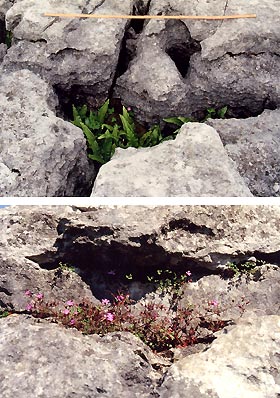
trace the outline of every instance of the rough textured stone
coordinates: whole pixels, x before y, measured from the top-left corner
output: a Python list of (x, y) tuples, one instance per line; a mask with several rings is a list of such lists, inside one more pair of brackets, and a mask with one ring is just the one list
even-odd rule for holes
[[(0, 318), (0, 394), (5, 398), (35, 395), (39, 397), (133, 397), (182, 398), (188, 395), (195, 398), (232, 398), (245, 396), (249, 398), (277, 398), (280, 392), (279, 361), (280, 292), (279, 261), (279, 230), (280, 206), (106, 206), (97, 207), (29, 206), (15, 206), (0, 210), (0, 314), (3, 307), (19, 314)], [(137, 284), (151, 269), (172, 268), (181, 261), (182, 270), (191, 269), (193, 281), (185, 286), (181, 305), (193, 304), (197, 315), (204, 316), (204, 308), (210, 300), (217, 300), (222, 319), (228, 321), (226, 327), (221, 331), (202, 339), (198, 345), (168, 350), (170, 360), (154, 354), (142, 341), (128, 333), (111, 333), (103, 337), (95, 335), (85, 336), (73, 329), (69, 329), (27, 316), (22, 313), (29, 298), (24, 295), (24, 291), (43, 292), (47, 300), (58, 300), (63, 303), (70, 298), (77, 302), (85, 298), (99, 305), (94, 293), (102, 287), (101, 273), (106, 274), (109, 289), (118, 282), (119, 272), (123, 266), (135, 275), (133, 290), (137, 289)], [(205, 266), (216, 270), (228, 260), (241, 262), (248, 259), (256, 262), (260, 259), (270, 260), (272, 264), (257, 267), (254, 273), (225, 279), (206, 270)], [(169, 302), (168, 294), (160, 295), (156, 292), (142, 298), (144, 286), (138, 285), (140, 302), (133, 306), (134, 311), (154, 297), (163, 305)], [(57, 262), (61, 260), (77, 263), (76, 273), (65, 270), (58, 272)], [(246, 305), (241, 319), (238, 306), (243, 297)], [(114, 269), (115, 275), (110, 279), (106, 271)], [(203, 324), (198, 333), (203, 333)], [(91, 284), (97, 285), (97, 290)]]
[(191, 304), (198, 308), (207, 307), (208, 301), (217, 300), (223, 319), (229, 319), (237, 322), (241, 314), (238, 305), (244, 304), (245, 314), (253, 311), (257, 316), (267, 315), (280, 314), (280, 274), (279, 266), (262, 265), (247, 273), (238, 275), (233, 278), (223, 278), (218, 275), (211, 275), (205, 276), (196, 282), (189, 283), (184, 290), (184, 296), (181, 303), (184, 306)]
[(138, 41), (136, 57), (132, 61), (128, 69), (117, 81), (116, 92), (126, 104), (131, 105), (141, 120), (159, 121), (163, 117), (181, 114), (185, 116), (199, 115), (210, 107), (218, 108), (228, 105), (232, 113), (239, 116), (259, 114), (265, 107), (274, 107), (279, 105), (279, 39), (280, 35), (277, 17), (279, 5), (277, 0), (256, 0), (245, 3), (241, 0), (225, 0), (188, 2), (181, 0), (172, 0), (161, 2), (151, 1), (149, 13), (155, 15), (161, 12), (165, 14), (206, 15), (221, 15), (257, 13), (257, 19), (243, 19), (227, 21), (151, 21), (147, 23)]
[(95, 174), (94, 168), (87, 157), (85, 140), (82, 131), (73, 125), (60, 119), (55, 116), (55, 109), (58, 104), (57, 98), (51, 88), (41, 79), (30, 71), (23, 70), (0, 76), (0, 107), (1, 129), (0, 146), (1, 150), (0, 161), (0, 196), (84, 196), (91, 185)]
[(92, 196), (113, 196), (117, 197), (124, 196), (195, 196), (251, 196), (251, 193), (240, 176), (237, 172), (233, 163), (227, 156), (217, 132), (203, 124), (195, 123), (184, 124), (174, 141), (167, 141), (155, 147), (136, 150), (132, 148), (124, 150), (118, 149), (112, 160), (101, 168), (94, 185)]
[[(78, 297), (82, 294), (88, 297), (91, 293), (90, 288), (100, 298), (108, 288), (115, 289), (112, 279), (104, 281), (104, 274), (112, 269), (116, 270), (117, 274), (134, 272), (139, 280), (143, 279), (143, 270), (166, 267), (187, 269), (191, 268), (195, 275), (200, 276), (204, 266), (215, 271), (226, 266), (227, 262), (233, 261), (237, 263), (248, 260), (253, 254), (258, 260), (265, 260), (279, 265), (279, 226), (280, 212), (279, 207), (245, 206), (213, 206), (105, 207), (93, 208), (83, 212), (62, 207), (13, 207), (1, 210), (1, 219), (2, 231), (0, 235), (1, 281), (1, 304), (21, 308), (26, 304), (24, 297), (24, 290), (45, 291), (46, 296), (64, 298), (69, 295)], [(75, 265), (77, 273), (64, 272), (58, 278), (58, 263), (60, 262)], [(225, 282), (214, 282), (221, 290), (229, 288)], [(204, 292), (201, 297), (205, 297), (209, 292), (206, 278)], [(137, 296), (138, 286), (131, 286)], [(76, 283), (78, 287), (72, 291), (71, 286)], [(250, 293), (244, 288), (245, 296)]]
[(0, 65), (2, 61), (3, 61), (4, 57), (6, 54), (7, 50), (7, 46), (5, 44), (1, 43), (0, 46)]
[(202, 353), (191, 355), (172, 365), (167, 374), (160, 390), (160, 398), (166, 398), (172, 397), (179, 398), (190, 396), (194, 398), (230, 398), (242, 397), (253, 398), (278, 398), (280, 391), (280, 358), (279, 353), (280, 335), (279, 331), (280, 323), (280, 315), (270, 315), (272, 316), (252, 317), (232, 328), (226, 333), (220, 332), (216, 341), (214, 341), (209, 349)]
[(23, 0), (15, 4), (6, 14), (7, 28), (13, 31), (14, 36), (18, 42), (10, 49), (3, 66), (5, 70), (11, 70), (27, 68), (38, 74), (49, 81), (52, 85), (56, 85), (65, 92), (69, 92), (73, 86), (80, 87), (82, 92), (92, 97), (93, 104), (99, 103), (107, 98), (114, 78), (119, 56), (120, 48), (127, 21), (118, 19), (111, 20), (65, 19), (43, 16), (44, 12), (55, 13), (89, 13), (112, 14), (129, 14), (132, 10), (133, 0), (124, 0), (118, 3), (111, 1), (97, 1), (77, 0), (65, 1), (49, 0), (39, 3), (32, 0)]
[(17, 0), (0, 0), (0, 18), (3, 19), (5, 18), (5, 15), (6, 13), (9, 9), (16, 1)]
[(280, 131), (280, 110), (271, 111), (267, 110), (257, 117), (241, 120), (232, 119), (226, 120), (211, 120), (207, 122), (216, 129), (220, 136), (230, 157), (237, 164), (239, 172), (246, 182), (252, 193), (256, 196), (280, 196), (280, 162), (279, 153)]
[[(53, 87), (59, 99), (56, 103), (56, 109), (50, 108), (57, 116), (69, 119), (72, 104), (80, 105), (86, 103), (94, 109), (109, 97), (116, 97), (132, 108), (137, 119), (146, 125), (170, 116), (192, 116), (196, 120), (202, 120), (208, 107), (220, 108), (227, 105), (229, 118), (235, 117), (242, 118), (258, 115), (265, 109), (278, 109), (280, 100), (279, 59), (279, 24), (277, 18), (278, 0), (254, 0), (244, 4), (243, 0), (222, 0), (187, 2), (183, 0), (166, 0), (162, 2), (146, 0), (127, 0), (120, 2), (109, 0), (47, 0), (41, 3), (30, 0), (0, 0), (0, 73), (2, 79), (15, 79), (11, 84), (17, 88), (19, 73), (27, 69)], [(74, 140), (78, 132), (71, 127), (71, 135), (62, 127), (67, 125), (56, 119), (60, 130), (55, 135), (56, 154), (44, 147), (44, 156), (37, 152), (41, 147), (33, 134), (29, 138), (34, 158), (32, 170), (25, 177), (22, 169), (29, 166), (30, 160), (25, 156), (21, 167), (11, 154), (11, 138), (3, 141), (4, 152), (9, 154), (0, 164), (0, 177), (3, 182), (0, 191), (1, 195), (72, 196), (88, 196), (92, 190), (94, 172), (87, 163), (85, 143), (78, 144), (82, 138)], [(247, 186), (246, 188), (239, 175), (228, 177), (228, 166), (220, 175), (219, 188), (208, 189), (208, 175), (203, 172), (201, 176), (191, 175), (191, 179), (196, 182), (189, 188), (176, 180), (185, 159), (172, 157), (172, 164), (177, 165), (165, 177), (170, 188), (158, 181), (153, 182), (153, 173), (146, 173), (145, 179), (150, 180), (148, 193), (142, 190), (142, 179), (132, 186), (133, 192), (124, 185), (119, 195), (149, 195), (224, 196), (226, 188), (225, 179), (236, 183), (236, 191), (229, 190), (225, 196), (250, 196), (250, 191), (257, 196), (279, 196), (279, 167), (273, 143), (278, 143), (277, 126), (273, 133), (267, 133), (265, 143), (259, 132), (246, 139), (240, 138), (237, 145), (226, 144), (223, 138), (227, 132), (229, 124), (223, 124), (226, 131), (217, 123), (217, 128), (230, 157), (234, 160)], [(152, 20), (143, 22), (117, 19), (67, 19), (43, 16), (44, 12), (119, 14), (156, 14), (225, 15), (256, 12), (258, 19), (245, 19), (218, 21), (199, 21), (195, 20), (173, 21)], [(147, 156), (149, 165), (153, 161), (154, 151), (164, 151), (169, 145), (137, 153), (139, 160), (131, 149), (121, 156), (138, 162), (137, 167), (146, 172), (144, 165)], [(249, 132), (255, 120), (243, 120), (238, 124), (233, 120), (233, 129), (238, 128), (236, 134), (243, 136), (242, 131)], [(34, 106), (34, 116), (41, 130), (48, 130), (50, 126)], [(57, 138), (66, 143), (75, 142), (74, 148), (64, 153), (58, 151)], [(7, 29), (13, 33), (12, 46), (7, 52), (4, 44)], [(195, 149), (192, 154), (196, 164), (201, 165), (205, 154), (200, 148), (196, 156)], [(263, 124), (277, 125), (277, 110)], [(62, 162), (45, 164), (47, 160), (66, 155)], [(220, 160), (221, 150), (215, 159), (209, 162), (214, 169)], [(246, 145), (252, 149), (251, 162), (244, 161), (247, 156)], [(10, 101), (11, 112), (17, 115), (18, 107), (14, 101)], [(214, 139), (207, 151), (208, 160), (214, 143)], [(99, 190), (98, 195), (111, 195), (106, 191)], [(205, 139), (201, 131), (201, 137), (196, 137), (196, 141)], [(15, 122), (16, 128), (21, 129), (19, 122)], [(8, 93), (0, 91), (2, 97)], [(19, 89), (26, 90), (26, 84)]]
[[(72, 299), (79, 300), (83, 297), (95, 302), (95, 300), (89, 287), (85, 284), (77, 273), (66, 270), (58, 271), (58, 261), (54, 261), (56, 251), (55, 244), (57, 237), (57, 226), (58, 222), (68, 215), (72, 215), (73, 211), (70, 207), (59, 206), (45, 207), (36, 207), (31, 206), (23, 211), (21, 207), (10, 210), (13, 208), (1, 209), (1, 218), (2, 232), (0, 240), (0, 307), (5, 307), (12, 308), (16, 310), (24, 309), (27, 303), (31, 300), (23, 294), (26, 290), (30, 290), (36, 293), (43, 292), (47, 299), (67, 301), (67, 299)], [(46, 259), (52, 259), (53, 265), (52, 269), (46, 270), (39, 266), (32, 258), (39, 260), (42, 252), (44, 253)]]
[(130, 334), (112, 333), (102, 338), (96, 335), (84, 336), (75, 330), (68, 330), (58, 325), (50, 324), (45, 321), (37, 322), (30, 317), (20, 316), (13, 316), (0, 320), (1, 335), (0, 340), (1, 358), (0, 381), (0, 393), (3, 398), (16, 398), (22, 396), (34, 396), (42, 398), (87, 397), (95, 398), (100, 397), (132, 398), (143, 397), (151, 397), (150, 393), (160, 378), (161, 374), (153, 369), (152, 365), (165, 363), (154, 354), (137, 338)]

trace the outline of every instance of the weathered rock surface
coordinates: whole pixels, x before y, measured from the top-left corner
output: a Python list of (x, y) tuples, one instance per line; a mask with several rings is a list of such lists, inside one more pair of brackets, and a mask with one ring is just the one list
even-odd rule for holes
[(120, 2), (76, 0), (68, 1), (47, 0), (40, 3), (29, 0), (23, 0), (15, 4), (6, 14), (7, 29), (12, 30), (17, 43), (12, 47), (4, 61), (3, 70), (29, 69), (47, 80), (53, 85), (57, 86), (65, 92), (69, 92), (74, 86), (84, 94), (90, 95), (94, 104), (99, 103), (106, 99), (114, 78), (118, 62), (120, 49), (127, 21), (116, 19), (111, 20), (65, 19), (43, 16), (44, 13), (89, 13), (112, 14), (129, 14), (132, 10), (133, 0), (124, 0)]
[(0, 65), (2, 61), (3, 60), (5, 55), (6, 55), (7, 50), (7, 46), (5, 44), (1, 43), (0, 46)]
[(186, 196), (251, 196), (251, 194), (226, 153), (217, 132), (206, 125), (197, 123), (184, 124), (174, 141), (167, 141), (155, 147), (135, 149), (131, 148), (124, 150), (118, 149), (110, 162), (102, 167), (95, 181), (92, 196), (110, 196), (114, 197), (127, 196), (151, 196), (155, 197)]
[(109, 397), (124, 398), (151, 397), (151, 393), (162, 375), (153, 369), (152, 365), (164, 363), (162, 359), (153, 354), (149, 348), (137, 338), (128, 333), (111, 333), (102, 338), (96, 335), (84, 336), (79, 332), (43, 321), (39, 322), (25, 316), (12, 316), (0, 320), (0, 328), (1, 332), (0, 341), (1, 356), (0, 379), (0, 389), (1, 397), (6, 398), (25, 396), (34, 396), (43, 398), (90, 397)]
[[(65, 299), (83, 296), (89, 297), (94, 289), (99, 299), (113, 281), (105, 277), (107, 272), (114, 269), (117, 275), (133, 272), (136, 278), (143, 279), (143, 273), (151, 269), (179, 267), (186, 270), (190, 268), (199, 277), (212, 270), (216, 271), (225, 267), (228, 262), (240, 263), (247, 260), (252, 256), (279, 265), (279, 233), (280, 211), (278, 206), (211, 206), (107, 207), (93, 208), (83, 213), (65, 207), (12, 208), (2, 209), (0, 214), (2, 229), (0, 237), (0, 278), (1, 304), (23, 309), (27, 302), (23, 292), (28, 289), (38, 292), (44, 290), (46, 296)], [(61, 275), (58, 271), (58, 262), (71, 264), (77, 268), (78, 274), (66, 270)], [(211, 292), (210, 282), (206, 278), (204, 287), (199, 288), (201, 301)], [(243, 286), (236, 295), (237, 300), (242, 295), (256, 295), (253, 281), (249, 291)], [(221, 291), (231, 289), (226, 282), (212, 276), (218, 280), (212, 283)], [(267, 303), (277, 302), (277, 290), (270, 289), (270, 298), (266, 297)], [(275, 278), (275, 288), (279, 285)], [(219, 300), (225, 298), (218, 296)], [(262, 290), (266, 290), (267, 284)]]
[(81, 130), (73, 125), (60, 119), (55, 116), (55, 109), (58, 104), (57, 97), (47, 83), (28, 70), (23, 70), (0, 76), (0, 111), (1, 125), (0, 146), (1, 150), (0, 159), (0, 196), (84, 196), (90, 187), (95, 174), (94, 168), (87, 157), (85, 139)]
[[(57, 116), (70, 118), (72, 104), (87, 104), (94, 108), (110, 97), (117, 97), (132, 108), (137, 119), (148, 124), (170, 116), (192, 116), (198, 120), (204, 116), (207, 108), (228, 106), (228, 116), (241, 118), (258, 115), (266, 109), (278, 109), (280, 104), (279, 45), (278, 0), (255, 0), (245, 3), (241, 0), (224, 0), (187, 2), (181, 0), (151, 1), (127, 0), (117, 3), (110, 0), (75, 0), (67, 1), (47, 0), (40, 3), (29, 0), (0, 0), (0, 75), (17, 88), (20, 73), (34, 72), (39, 86), (45, 86), (41, 79), (54, 89), (58, 96), (55, 109), (50, 108)], [(231, 173), (231, 167), (222, 150), (216, 151), (217, 158), (213, 161), (215, 138), (209, 146), (204, 135), (205, 127), (201, 127), (195, 140), (196, 146), (191, 153), (192, 165), (188, 165), (188, 184), (177, 180), (186, 171), (182, 168), (186, 164), (181, 152), (168, 156), (173, 167), (157, 180), (157, 173), (149, 173), (139, 179), (140, 172), (134, 173), (138, 178), (135, 184), (124, 184), (114, 193), (120, 195), (250, 196), (250, 191), (257, 196), (279, 196), (279, 165), (274, 142), (278, 143), (278, 110), (270, 114), (266, 112), (257, 130), (253, 127), (255, 120), (228, 121), (223, 124), (215, 124), (229, 155), (234, 161), (247, 186), (236, 172)], [(86, 157), (86, 146), (81, 134), (79, 139), (73, 138), (78, 134), (77, 130), (56, 119), (60, 131), (46, 134), (47, 142), (53, 142), (56, 148), (55, 155), (46, 142), (38, 142), (38, 135), (28, 134), (28, 145), (33, 156), (32, 168), (28, 156), (21, 157), (19, 166), (19, 154), (11, 156), (11, 142), (18, 142), (17, 136), (4, 140), (1, 146), (8, 155), (0, 163), (1, 195), (16, 196), (89, 196), (91, 191), (95, 174)], [(44, 12), (119, 14), (156, 14), (225, 15), (257, 12), (257, 18), (219, 21), (167, 21), (151, 20), (144, 23), (119, 19), (67, 19), (43, 16)], [(172, 143), (135, 153), (133, 149), (117, 155), (119, 163), (136, 162), (132, 166), (144, 171), (154, 160), (154, 153), (164, 152)], [(195, 163), (201, 168), (207, 158), (216, 175), (217, 165), (225, 160), (226, 167), (220, 175), (219, 184), (209, 184), (208, 174), (191, 169)], [(51, 128), (32, 101), (36, 98), (32, 95), (28, 106), (34, 108), (32, 124), (42, 125), (43, 131)], [(234, 145), (223, 140), (229, 129), (235, 130), (239, 142)], [(105, 171), (114, 175), (111, 164), (102, 169), (101, 181), (109, 182), (111, 175), (103, 177)], [(7, 31), (12, 31), (12, 47), (7, 51), (4, 44)], [(13, 115), (18, 115), (18, 104), (11, 100), (8, 104)], [(22, 130), (22, 125), (9, 116), (9, 123), (18, 131)], [(115, 195), (107, 189), (99, 188), (93, 195)], [(58, 140), (73, 147), (59, 152)], [(0, 102), (0, 115), (6, 111), (6, 105)], [(245, 137), (252, 127), (255, 136)], [(9, 94), (3, 88), (0, 93), (4, 98)], [(19, 89), (28, 91), (26, 85), (20, 84)], [(205, 143), (197, 150), (199, 139)], [(250, 162), (245, 148), (250, 148)], [(207, 155), (202, 150), (208, 144)], [(159, 169), (167, 164), (160, 161)], [(22, 170), (30, 168), (30, 175)], [(144, 190), (144, 177), (148, 189)], [(273, 125), (273, 133), (268, 131)]]
[(238, 397), (257, 398), (278, 398), (280, 391), (280, 357), (279, 353), (280, 335), (279, 331), (280, 325), (280, 314), (276, 315), (248, 318), (243, 322), (231, 328), (227, 333), (221, 332), (217, 333), (218, 337), (207, 351), (189, 356), (172, 365), (168, 372), (160, 389), (160, 398), (167, 398), (171, 396), (175, 398), (183, 398), (189, 396), (196, 398), (234, 398)]
[(224, 319), (228, 319), (238, 321), (240, 315), (240, 311), (238, 305), (244, 305), (245, 313), (252, 311), (258, 316), (280, 314), (280, 277), (279, 266), (264, 265), (257, 267), (249, 273), (237, 276), (229, 279), (222, 278), (218, 275), (211, 275), (205, 276), (196, 282), (190, 283), (186, 286), (182, 300), (182, 305), (193, 305), (197, 308), (207, 307), (207, 303), (214, 300), (218, 302), (219, 308)]
[(278, 0), (256, 0), (245, 3), (240, 0), (220, 0), (209, 2), (202, 0), (195, 3), (176, 0), (169, 0), (162, 3), (151, 0), (149, 13), (153, 15), (159, 14), (202, 15), (224, 15), (257, 13), (257, 19), (244, 19), (225, 21), (151, 21), (147, 23), (139, 39), (136, 56), (125, 73), (117, 80), (116, 94), (121, 96), (124, 102), (133, 108), (142, 120), (158, 121), (163, 117), (181, 114), (187, 116), (199, 114), (210, 107), (220, 108), (227, 104), (231, 109), (231, 113), (239, 116), (259, 114), (264, 108), (279, 106), (280, 99), (279, 86), (279, 41), (280, 33), (277, 18)]
[(43, 263), (48, 258), (53, 260), (56, 252), (55, 245), (57, 237), (57, 223), (66, 216), (73, 213), (72, 208), (63, 206), (39, 207), (35, 208), (31, 206), (30, 208), (26, 207), (24, 211), (17, 207), (15, 211), (8, 209), (2, 209), (1, 214), (1, 218), (2, 232), (0, 240), (0, 307), (4, 307), (13, 308), (17, 310), (24, 309), (30, 299), (24, 295), (25, 290), (30, 290), (36, 293), (43, 292), (47, 300), (50, 299), (60, 300), (64, 302), (70, 299), (80, 300), (83, 296), (91, 301), (95, 301), (90, 289), (82, 280), (77, 273), (58, 269), (58, 262), (56, 262), (56, 268), (49, 270), (45, 270), (29, 258), (35, 255), (38, 262), (41, 256), (37, 257), (42, 251), (45, 255)]
[(244, 179), (251, 192), (256, 196), (280, 196), (280, 160), (279, 153), (280, 131), (280, 111), (276, 110), (272, 111), (266, 110), (258, 117), (241, 120), (232, 119), (226, 120), (211, 120), (207, 122), (216, 129), (219, 134), (228, 154), (238, 167), (238, 171)]
[[(279, 232), (280, 206), (106, 206), (87, 208), (56, 206), (16, 206), (0, 210), (0, 306), (22, 314), (0, 318), (0, 393), (3, 398), (30, 396), (62, 398), (73, 396), (135, 397), (182, 398), (190, 394), (193, 398), (220, 397), (277, 398), (280, 392), (279, 338), (280, 314)], [(191, 304), (203, 315), (203, 307), (211, 300), (216, 300), (223, 319), (229, 321), (227, 327), (214, 335), (215, 341), (201, 341), (199, 345), (174, 349), (174, 363), (153, 354), (149, 348), (136, 337), (127, 333), (111, 333), (103, 337), (95, 335), (85, 336), (73, 329), (65, 329), (46, 320), (36, 320), (21, 313), (29, 298), (24, 295), (25, 290), (44, 293), (46, 299), (65, 301), (72, 298), (77, 302), (85, 298), (97, 304), (93, 282), (99, 290), (102, 284), (101, 275), (114, 268), (115, 275), (107, 284), (112, 287), (123, 266), (140, 281), (151, 269), (172, 268), (181, 263), (183, 270), (191, 269), (193, 280), (185, 288), (181, 304), (187, 306)], [(243, 262), (253, 255), (258, 259), (266, 259), (273, 264), (257, 267), (254, 273), (225, 280), (218, 275), (209, 275), (211, 268), (215, 271), (227, 261)], [(77, 264), (76, 272), (58, 269), (57, 264), (59, 260)], [(164, 303), (168, 298), (152, 293), (143, 300), (155, 296)], [(244, 296), (244, 312), (241, 319), (238, 304), (242, 302)]]

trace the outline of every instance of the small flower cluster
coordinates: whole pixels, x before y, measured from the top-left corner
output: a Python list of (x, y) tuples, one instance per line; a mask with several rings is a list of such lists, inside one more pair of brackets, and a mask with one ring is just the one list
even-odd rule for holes
[(197, 343), (200, 339), (201, 327), (208, 330), (210, 334), (222, 328), (226, 325), (226, 321), (219, 319), (220, 312), (218, 301), (214, 299), (206, 303), (206, 311), (202, 311), (204, 315), (202, 316), (200, 311), (195, 311), (193, 307), (184, 308), (179, 305), (175, 309), (152, 301), (148, 302), (140, 302), (136, 305), (134, 301), (130, 299), (128, 294), (120, 293), (113, 297), (112, 302), (106, 298), (102, 299), (99, 306), (85, 300), (79, 303), (75, 303), (71, 298), (64, 303), (54, 302), (45, 302), (43, 293), (34, 294), (29, 289), (24, 294), (32, 300), (27, 304), (26, 310), (34, 316), (40, 318), (47, 318), (51, 321), (60, 323), (68, 327), (74, 327), (86, 334), (96, 334), (103, 335), (109, 332), (120, 331), (128, 331), (136, 335), (154, 350), (160, 352), (178, 346), (186, 346)]

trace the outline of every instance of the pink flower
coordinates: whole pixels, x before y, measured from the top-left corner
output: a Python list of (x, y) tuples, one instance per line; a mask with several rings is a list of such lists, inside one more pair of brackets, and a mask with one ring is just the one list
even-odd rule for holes
[(31, 297), (32, 296), (32, 292), (30, 290), (26, 290), (25, 293), (26, 296)]
[(42, 293), (38, 293), (37, 295), (36, 293), (36, 298), (40, 300), (43, 299), (43, 294)]
[(187, 276), (191, 276), (193, 274), (189, 271), (187, 271), (186, 274)]
[(126, 298), (122, 295), (118, 295), (117, 297), (116, 295), (116, 300), (118, 301), (122, 301)]
[(105, 319), (111, 322), (114, 320), (114, 314), (113, 314), (109, 312), (110, 313), (106, 313), (105, 315)]
[(101, 301), (102, 305), (110, 305), (110, 301), (107, 299), (102, 299)]
[(218, 306), (218, 301), (217, 300), (213, 300), (209, 303), (214, 306)]
[(71, 300), (68, 300), (66, 303), (67, 306), (73, 306), (74, 304), (75, 303)]
[(133, 109), (130, 107), (128, 107), (127, 110), (129, 112)]
[(69, 309), (64, 309), (63, 312), (64, 315), (68, 315), (70, 313)]
[(111, 275), (116, 275), (116, 274), (115, 270), (111, 270), (106, 274)]
[(73, 319), (71, 319), (69, 323), (71, 325), (73, 325), (77, 322)]
[(34, 303), (29, 303), (28, 305), (27, 303), (26, 309), (27, 311), (31, 311), (34, 307)]

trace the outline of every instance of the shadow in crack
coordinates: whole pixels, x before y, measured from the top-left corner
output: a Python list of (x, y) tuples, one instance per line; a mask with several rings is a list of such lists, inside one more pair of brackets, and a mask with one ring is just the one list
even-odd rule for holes
[(175, 64), (182, 77), (185, 78), (188, 72), (191, 56), (195, 53), (201, 51), (200, 43), (192, 38), (190, 33), (186, 25), (181, 21), (174, 20), (170, 20), (166, 22), (166, 27), (164, 32), (165, 40), (165, 52), (168, 54)]

